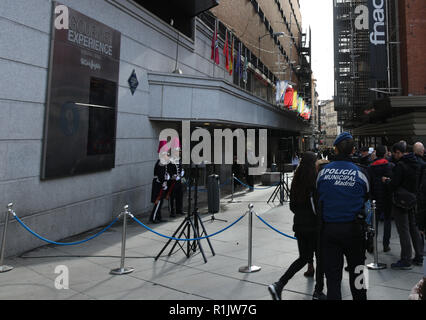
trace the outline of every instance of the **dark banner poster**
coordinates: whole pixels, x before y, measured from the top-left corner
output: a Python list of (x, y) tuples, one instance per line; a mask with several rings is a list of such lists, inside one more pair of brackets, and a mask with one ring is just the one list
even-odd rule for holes
[(370, 62), (371, 78), (374, 86), (381, 87), (387, 86), (387, 23), (386, 19), (387, 5), (387, 0), (368, 0), (369, 10), (369, 28), (370, 50)]
[(105, 25), (94, 20), (72, 9), (57, 2), (53, 2), (52, 32), (48, 90), (44, 140), (42, 179), (69, 176), (85, 173), (111, 169), (115, 164), (115, 146), (120, 52), (121, 34)]

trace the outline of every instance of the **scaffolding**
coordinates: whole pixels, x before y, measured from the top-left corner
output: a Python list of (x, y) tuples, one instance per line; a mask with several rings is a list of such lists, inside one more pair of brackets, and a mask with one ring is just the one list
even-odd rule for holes
[(334, 13), (335, 69), (335, 109), (338, 113), (338, 123), (347, 127), (360, 121), (363, 114), (372, 100), (372, 93), (369, 89), (370, 85), (369, 48), (369, 34), (368, 30), (357, 30), (355, 27), (355, 20), (354, 9), (361, 4), (367, 6), (367, 0), (334, 0)]

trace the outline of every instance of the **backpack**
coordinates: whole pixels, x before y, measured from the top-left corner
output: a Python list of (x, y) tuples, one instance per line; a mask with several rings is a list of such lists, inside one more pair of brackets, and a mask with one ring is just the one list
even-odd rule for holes
[(394, 205), (399, 208), (407, 210), (414, 209), (417, 204), (417, 195), (414, 193), (408, 191), (404, 188), (400, 186), (393, 194), (392, 200)]

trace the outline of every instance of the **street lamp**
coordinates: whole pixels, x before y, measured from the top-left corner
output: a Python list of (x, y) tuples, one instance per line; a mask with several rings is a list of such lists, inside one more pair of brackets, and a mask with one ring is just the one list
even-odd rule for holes
[(271, 34), (269, 33), (268, 33), (264, 35), (259, 37), (258, 40), (259, 45), (258, 46), (259, 55), (258, 56), (258, 61), (260, 61), (261, 49), (261, 39), (268, 35), (272, 35), (270, 36), (275, 37), (275, 36), (279, 37), (287, 35), (283, 32), (275, 32)]

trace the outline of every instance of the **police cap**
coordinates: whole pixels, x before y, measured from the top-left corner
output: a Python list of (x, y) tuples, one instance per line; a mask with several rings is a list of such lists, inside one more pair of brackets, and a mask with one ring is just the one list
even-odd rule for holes
[(347, 132), (344, 132), (340, 134), (336, 139), (334, 143), (334, 147), (335, 146), (340, 143), (340, 142), (345, 140), (348, 139), (353, 139), (352, 135), (351, 134)]

